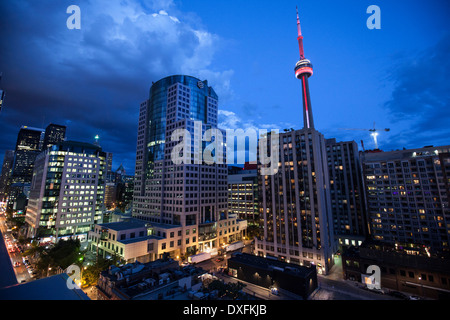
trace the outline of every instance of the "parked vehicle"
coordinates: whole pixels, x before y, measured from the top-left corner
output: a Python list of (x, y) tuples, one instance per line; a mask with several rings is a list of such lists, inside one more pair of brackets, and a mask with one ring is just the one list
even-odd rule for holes
[(242, 241), (238, 241), (233, 243), (232, 243), (228, 245), (225, 249), (226, 252), (229, 252), (234, 251), (240, 249), (244, 247), (244, 243)]
[(198, 263), (206, 260), (211, 259), (211, 254), (206, 252), (202, 252), (204, 253), (201, 253), (194, 255), (188, 257), (188, 262), (191, 263)]
[(396, 291), (392, 291), (388, 294), (390, 295), (397, 298), (405, 300), (408, 300), (409, 299), (408, 296), (400, 292)]

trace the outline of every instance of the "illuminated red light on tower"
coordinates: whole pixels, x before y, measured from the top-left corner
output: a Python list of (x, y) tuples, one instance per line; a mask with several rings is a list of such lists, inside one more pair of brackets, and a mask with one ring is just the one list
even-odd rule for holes
[(312, 114), (311, 104), (309, 95), (309, 91), (308, 78), (313, 75), (313, 70), (311, 62), (305, 58), (304, 54), (303, 41), (303, 37), (301, 32), (300, 21), (298, 12), (298, 8), (296, 8), (297, 14), (297, 37), (299, 48), (300, 59), (297, 63), (295, 67), (295, 74), (296, 78), (302, 81), (302, 88), (304, 128), (314, 128), (314, 124)]

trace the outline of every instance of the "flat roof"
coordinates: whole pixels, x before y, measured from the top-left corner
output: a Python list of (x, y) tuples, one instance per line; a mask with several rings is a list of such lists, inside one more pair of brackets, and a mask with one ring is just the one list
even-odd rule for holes
[(121, 240), (117, 240), (117, 242), (121, 243), (126, 245), (127, 244), (135, 243), (148, 240), (151, 239), (155, 239), (157, 240), (164, 239), (163, 237), (159, 237), (154, 235), (148, 235), (150, 236), (138, 237), (130, 239)]
[(269, 270), (275, 267), (281, 269), (286, 273), (293, 274), (304, 277), (308, 276), (310, 273), (315, 272), (314, 268), (288, 263), (276, 260), (269, 259), (254, 255), (245, 253), (236, 253), (227, 261), (233, 261), (244, 264), (249, 266)]
[[(0, 300), (91, 300), (82, 290), (75, 286), (75, 289), (69, 289), (67, 285), (67, 281), (70, 277), (65, 273), (49, 277), (11, 286), (0, 289)], [(74, 285), (73, 281), (69, 281)]]
[(98, 226), (117, 231), (121, 231), (129, 229), (141, 228), (145, 228), (146, 224), (146, 222), (138, 219), (131, 218), (124, 221), (107, 223), (103, 224), (98, 224)]
[(106, 223), (102, 224), (98, 224), (98, 226), (117, 231), (121, 231), (129, 229), (141, 228), (152, 227), (156, 227), (162, 229), (172, 229), (181, 227), (181, 225), (175, 225), (160, 223), (149, 222), (134, 218), (130, 218), (123, 221), (117, 222)]

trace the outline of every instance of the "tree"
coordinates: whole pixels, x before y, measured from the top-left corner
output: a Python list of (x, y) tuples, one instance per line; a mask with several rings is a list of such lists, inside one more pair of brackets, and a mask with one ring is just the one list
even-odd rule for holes
[(61, 240), (57, 243), (47, 248), (39, 247), (38, 249), (35, 244), (29, 251), (39, 253), (39, 259), (36, 265), (36, 269), (43, 274), (48, 274), (48, 268), (59, 268), (65, 269), (71, 265), (74, 264), (80, 265), (83, 258), (81, 254), (80, 247), (80, 240), (69, 239), (67, 240)]
[(83, 271), (82, 276), (82, 281), (85, 286), (92, 286), (97, 284), (101, 272), (106, 270), (112, 265), (116, 265), (120, 262), (118, 256), (114, 255), (111, 259), (106, 259), (102, 257), (99, 256), (96, 262), (92, 265), (87, 266)]

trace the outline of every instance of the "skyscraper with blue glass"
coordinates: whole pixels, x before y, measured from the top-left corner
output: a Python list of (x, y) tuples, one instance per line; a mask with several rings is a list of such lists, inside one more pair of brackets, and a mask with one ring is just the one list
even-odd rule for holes
[[(133, 217), (147, 221), (152, 225), (182, 226), (185, 230), (180, 237), (168, 242), (168, 250), (172, 246), (171, 253), (215, 250), (221, 244), (237, 240), (242, 230), (239, 230), (237, 219), (227, 213), (227, 164), (207, 164), (201, 160), (206, 143), (201, 139), (207, 130), (217, 128), (218, 116), (218, 97), (213, 88), (208, 86), (208, 82), (186, 75), (174, 75), (162, 79), (152, 84), (149, 95), (149, 99), (141, 103), (139, 118), (134, 192), (133, 201)], [(176, 130), (186, 130), (193, 138), (189, 145), (191, 158), (180, 164), (173, 163), (171, 156), (172, 151), (179, 141), (172, 141), (172, 133)], [(200, 139), (195, 138), (196, 132)], [(172, 233), (168, 231), (166, 237)]]

